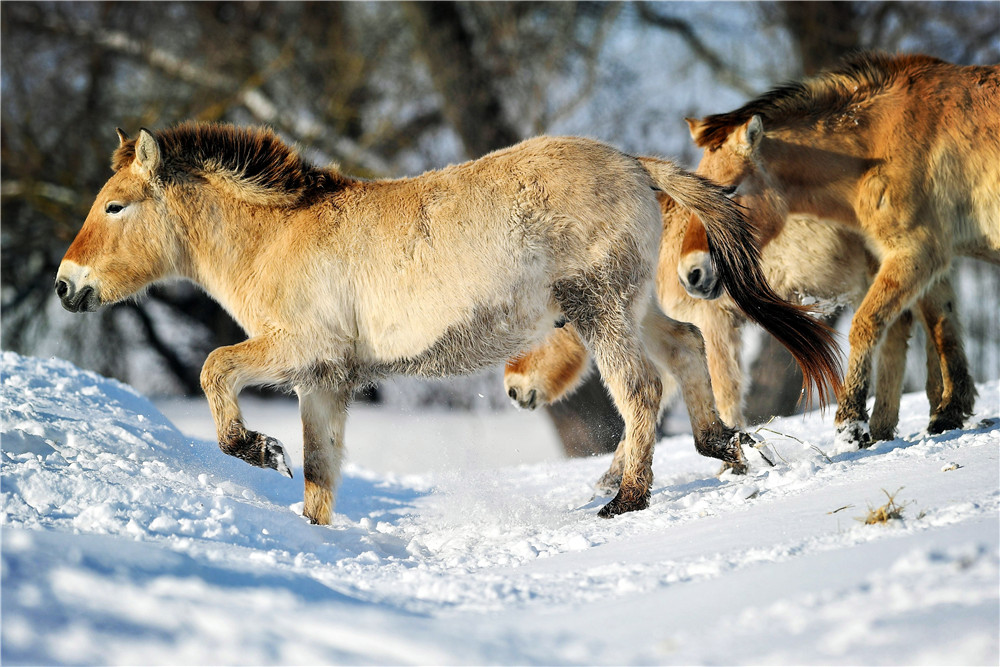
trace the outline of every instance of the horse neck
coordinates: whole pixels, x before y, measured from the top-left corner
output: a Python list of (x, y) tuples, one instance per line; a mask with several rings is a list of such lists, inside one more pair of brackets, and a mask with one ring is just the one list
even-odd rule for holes
[(198, 212), (184, 217), (187, 242), (185, 269), (185, 276), (202, 287), (243, 324), (247, 316), (243, 311), (248, 300), (245, 291), (263, 288), (261, 271), (262, 255), (272, 248), (282, 229), (282, 212), (279, 208), (247, 203), (210, 192), (201, 192), (198, 197), (199, 201), (182, 204), (185, 210)]
[(863, 176), (874, 164), (861, 134), (842, 132), (826, 133), (810, 128), (782, 128), (770, 132), (760, 146), (761, 162), (765, 165), (769, 185), (780, 193), (786, 208), (785, 214), (809, 214), (851, 225), (857, 224), (853, 206), (859, 182)]

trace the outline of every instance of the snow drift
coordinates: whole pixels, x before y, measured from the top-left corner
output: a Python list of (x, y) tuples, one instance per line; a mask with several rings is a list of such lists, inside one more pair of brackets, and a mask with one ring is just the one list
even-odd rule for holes
[[(696, 455), (689, 435), (667, 438), (657, 445), (654, 489), (650, 509), (609, 520), (598, 520), (591, 486), (609, 463), (608, 457), (400, 475), (347, 466), (333, 527), (311, 526), (301, 518), (301, 452), (289, 447), (297, 478), (292, 481), (225, 456), (212, 442), (192, 441), (132, 388), (61, 362), (2, 353), (2, 617), (0, 658), (5, 664), (524, 663), (997, 663), (1000, 616), (1000, 429), (999, 380), (979, 386), (979, 410), (963, 430), (928, 436), (926, 399), (916, 394), (903, 397), (899, 438), (865, 451), (834, 452), (832, 411), (778, 420), (760, 432), (780, 456), (774, 468), (759, 462), (747, 477), (714, 476), (718, 463)], [(886, 501), (888, 492), (903, 509), (902, 518), (873, 526), (855, 520)], [(380, 419), (384, 440), (399, 436), (390, 418)]]

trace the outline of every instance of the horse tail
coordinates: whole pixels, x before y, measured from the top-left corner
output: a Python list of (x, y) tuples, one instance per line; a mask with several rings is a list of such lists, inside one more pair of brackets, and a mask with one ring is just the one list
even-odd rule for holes
[(760, 266), (760, 250), (751, 224), (743, 213), (742, 208), (730, 199), (719, 186), (668, 161), (645, 157), (638, 160), (650, 175), (656, 188), (666, 192), (681, 205), (697, 214), (705, 228), (711, 257), (720, 280), (733, 300), (744, 314), (774, 336), (794, 357), (802, 370), (806, 407), (812, 403), (814, 385), (821, 405), (829, 403), (840, 393), (843, 372), (833, 329), (811, 316), (816, 311), (805, 306), (790, 304), (775, 293), (764, 276)]

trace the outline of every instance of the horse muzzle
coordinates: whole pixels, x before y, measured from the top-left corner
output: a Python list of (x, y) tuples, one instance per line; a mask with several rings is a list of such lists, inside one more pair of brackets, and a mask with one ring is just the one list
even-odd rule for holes
[(711, 261), (710, 256), (706, 253), (697, 253), (703, 256), (694, 261), (680, 263), (678, 267), (678, 275), (680, 282), (688, 294), (695, 298), (709, 300), (718, 298), (722, 291), (722, 284), (719, 280)]
[(60, 267), (55, 284), (55, 290), (64, 308), (72, 312), (92, 312), (97, 310), (101, 305), (98, 286), (87, 280), (88, 270), (77, 265), (64, 263)]

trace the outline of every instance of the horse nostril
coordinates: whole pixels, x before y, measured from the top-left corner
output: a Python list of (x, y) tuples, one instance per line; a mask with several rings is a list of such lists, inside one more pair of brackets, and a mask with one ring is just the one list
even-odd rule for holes
[(69, 287), (68, 283), (64, 280), (57, 280), (55, 288), (57, 295), (60, 299), (64, 299), (69, 291)]
[(513, 400), (517, 401), (518, 394), (517, 389), (513, 387), (511, 387), (508, 392), (509, 397)]
[(688, 282), (690, 286), (694, 287), (698, 285), (701, 280), (702, 276), (702, 270), (699, 268), (694, 268), (689, 272), (688, 277)]

